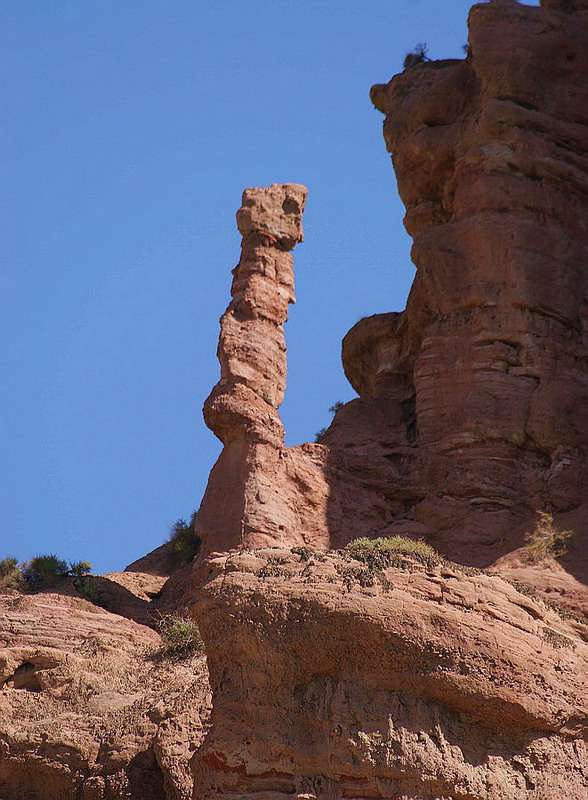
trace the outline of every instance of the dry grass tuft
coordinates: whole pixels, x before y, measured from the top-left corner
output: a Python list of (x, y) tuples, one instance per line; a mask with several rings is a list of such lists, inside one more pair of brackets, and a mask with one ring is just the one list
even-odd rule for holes
[(556, 558), (565, 555), (569, 538), (574, 535), (574, 531), (570, 529), (566, 530), (558, 530), (555, 525), (553, 514), (537, 510), (538, 519), (533, 530), (526, 535), (525, 551), (533, 562), (540, 562), (550, 558)]
[(391, 537), (371, 539), (363, 537), (354, 540), (347, 544), (343, 551), (355, 559), (367, 564), (370, 569), (383, 569), (389, 567), (406, 567), (410, 562), (407, 558), (418, 562), (429, 568), (442, 564), (445, 560), (435, 549), (423, 541), (397, 535)]
[(161, 617), (156, 624), (156, 628), (162, 639), (162, 646), (149, 654), (151, 660), (158, 661), (163, 660), (184, 661), (204, 652), (204, 645), (196, 621), (190, 617), (180, 614), (169, 614)]

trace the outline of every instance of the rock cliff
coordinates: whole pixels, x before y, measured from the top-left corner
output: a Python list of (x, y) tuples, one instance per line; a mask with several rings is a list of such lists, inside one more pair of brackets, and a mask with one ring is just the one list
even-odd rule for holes
[[(205, 422), (224, 443), (194, 524), (203, 546), (191, 565), (178, 569), (168, 545), (96, 584), (90, 595), (108, 611), (70, 592), (0, 597), (3, 631), (0, 646), (0, 797), (4, 800), (157, 800), (369, 800), (585, 800), (588, 783), (587, 467), (588, 439), (588, 0), (546, 0), (539, 9), (507, 1), (478, 4), (470, 12), (470, 42), (465, 60), (418, 62), (370, 94), (384, 116), (384, 137), (393, 159), (417, 271), (405, 311), (363, 318), (343, 340), (343, 367), (359, 397), (342, 407), (319, 442), (286, 448), (278, 410), (285, 390), (286, 358), (283, 327), (294, 292), (292, 250), (301, 240), (306, 189), (296, 183), (246, 190), (236, 219), (244, 241), (219, 339), (220, 380), (204, 405)], [(152, 620), (176, 608), (198, 619), (207, 659), (159, 663), (148, 655), (160, 642)], [(571, 531), (568, 555), (535, 557), (524, 545), (539, 510)], [(387, 548), (374, 540), (402, 535)], [(348, 547), (360, 536), (372, 543)]]
[(396, 170), (399, 192), (407, 208), (405, 226), (414, 239), (412, 255), (418, 268), (405, 313), (360, 321), (345, 339), (343, 352), (346, 374), (361, 396), (389, 396), (414, 408), (415, 436), (411, 452), (399, 454), (405, 480), (419, 491), (407, 514), (427, 526), (438, 545), (452, 556), (486, 565), (520, 545), (526, 521), (535, 509), (548, 509), (571, 521), (577, 531), (574, 565), (586, 577), (586, 507), (588, 424), (588, 372), (586, 368), (588, 305), (586, 173), (588, 168), (588, 58), (586, 13), (579, 3), (547, 3), (541, 8), (491, 3), (475, 5), (470, 12), (469, 56), (463, 61), (421, 64), (371, 91), (372, 102), (385, 114), (384, 136)]
[[(547, 3), (541, 9), (494, 2), (472, 7), (468, 54), (464, 60), (419, 63), (371, 91), (374, 104), (385, 114), (384, 137), (394, 163), (418, 272), (405, 311), (362, 319), (343, 339), (343, 367), (359, 398), (341, 408), (320, 442), (287, 449), (275, 442), (271, 461), (251, 457), (242, 530), (230, 540), (203, 517), (200, 530), (212, 558), (197, 564), (184, 590), (206, 637), (213, 698), (211, 729), (195, 757), (195, 798), (360, 798), (504, 800), (508, 798), (584, 798), (588, 781), (585, 735), (586, 628), (572, 612), (586, 612), (587, 363), (588, 255), (587, 202), (588, 15), (580, 5)], [(451, 561), (381, 565), (358, 563), (342, 547), (360, 535), (374, 538), (396, 534), (425, 539)], [(533, 560), (523, 545), (541, 510), (573, 530), (568, 557)], [(225, 450), (211, 476), (207, 495), (226, 483)]]

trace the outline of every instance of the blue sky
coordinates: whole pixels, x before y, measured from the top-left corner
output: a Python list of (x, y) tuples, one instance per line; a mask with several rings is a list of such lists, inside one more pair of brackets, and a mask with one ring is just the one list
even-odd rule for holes
[(197, 507), (220, 445), (203, 424), (200, 406), (218, 377), (216, 350), (219, 317), (225, 308), (240, 241), (234, 217), (244, 187), (291, 181), (309, 186), (304, 243), (294, 251), (298, 301), (286, 326), (289, 357), (288, 391), (282, 409), (289, 445), (307, 440), (330, 421), (329, 405), (354, 397), (340, 366), (340, 338), (363, 315), (403, 308), (414, 273), (392, 170), (381, 135), (382, 118), (369, 102), (369, 87), (399, 72), (405, 53), (418, 42), (427, 42), (432, 58), (461, 57), (470, 3), (463, 0), (311, 1), (267, 0), (4, 0), (0, 7), (3, 85), (7, 87), (2, 136), (3, 207), (2, 370), (4, 388), (0, 411), (3, 459), (1, 553), (25, 559), (39, 552), (55, 552), (68, 559), (89, 559), (98, 573), (118, 569), (166, 540), (171, 524)]

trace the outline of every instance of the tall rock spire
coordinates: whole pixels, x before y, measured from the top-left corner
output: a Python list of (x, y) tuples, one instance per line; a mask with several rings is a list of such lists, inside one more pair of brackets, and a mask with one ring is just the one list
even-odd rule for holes
[(196, 529), (202, 537), (204, 552), (274, 542), (279, 539), (286, 527), (280, 496), (273, 498), (271, 474), (279, 470), (284, 442), (284, 429), (277, 410), (283, 401), (286, 382), (286, 348), (283, 327), (288, 315), (288, 306), (295, 301), (292, 248), (303, 239), (302, 218), (308, 189), (298, 184), (272, 185), (266, 188), (246, 189), (236, 219), (243, 238), (240, 261), (233, 271), (232, 299), (221, 320), (221, 329), (217, 354), (221, 368), (221, 377), (204, 404), (204, 415), (207, 426), (223, 441), (224, 448), (211, 473), (205, 495), (196, 520)]
[(283, 428), (277, 411), (283, 400), (286, 382), (286, 350), (283, 327), (288, 315), (288, 304), (295, 302), (292, 249), (303, 239), (302, 218), (307, 192), (306, 188), (297, 184), (273, 185), (269, 187), (247, 189), (243, 194), (242, 205), (237, 214), (237, 224), (243, 237), (240, 261), (235, 269), (231, 291), (232, 299), (222, 318), (218, 352), (222, 377), (205, 403), (204, 414), (206, 423), (225, 445), (237, 439), (271, 443), (277, 446), (283, 445)]

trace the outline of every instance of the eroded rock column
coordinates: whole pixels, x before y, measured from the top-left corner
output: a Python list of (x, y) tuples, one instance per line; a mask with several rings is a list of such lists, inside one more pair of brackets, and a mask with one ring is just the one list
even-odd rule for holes
[[(245, 189), (241, 207), (237, 213), (237, 225), (243, 237), (240, 261), (235, 269), (231, 292), (232, 300), (222, 318), (218, 354), (222, 376), (203, 406), (206, 425), (223, 441), (224, 449), (211, 474), (196, 525), (207, 550), (226, 550), (243, 545), (251, 529), (248, 509), (254, 510), (259, 503), (261, 473), (270, 473), (280, 455), (284, 439), (283, 425), (277, 411), (283, 400), (286, 382), (286, 350), (283, 327), (288, 315), (288, 306), (295, 301), (292, 249), (303, 239), (302, 219), (307, 193), (306, 188), (298, 184), (272, 185), (266, 188)], [(279, 521), (272, 520), (270, 512), (266, 530), (257, 531), (262, 537), (280, 529)]]

